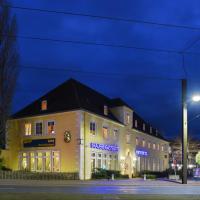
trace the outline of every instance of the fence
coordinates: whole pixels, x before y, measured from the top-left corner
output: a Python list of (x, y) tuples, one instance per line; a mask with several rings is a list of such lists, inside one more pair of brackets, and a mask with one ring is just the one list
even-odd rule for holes
[(66, 173), (60, 172), (61, 173), (48, 172), (50, 173), (44, 172), (33, 172), (15, 171), (0, 171), (0, 179), (13, 179), (30, 180), (78, 180), (79, 178), (79, 174), (77, 173)]

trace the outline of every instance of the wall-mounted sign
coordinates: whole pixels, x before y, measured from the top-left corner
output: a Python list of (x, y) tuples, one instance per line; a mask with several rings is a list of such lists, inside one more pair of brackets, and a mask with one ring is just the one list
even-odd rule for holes
[(136, 155), (139, 156), (148, 156), (148, 152), (143, 150), (136, 150)]
[(68, 143), (71, 141), (71, 135), (70, 131), (65, 131), (64, 134), (64, 140), (67, 144)]
[(55, 146), (55, 138), (50, 138), (48, 139), (28, 139), (23, 141), (23, 147), (27, 148), (28, 147), (48, 147)]
[(99, 149), (100, 150), (104, 150), (116, 152), (119, 150), (119, 147), (116, 145), (100, 144), (94, 143), (90, 143), (90, 148)]

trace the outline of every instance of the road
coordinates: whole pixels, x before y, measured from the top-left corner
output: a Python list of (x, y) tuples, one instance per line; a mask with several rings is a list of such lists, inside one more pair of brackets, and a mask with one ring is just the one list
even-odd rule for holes
[(122, 185), (118, 184), (110, 185), (112, 184), (106, 185), (84, 184), (70, 184), (70, 181), (66, 184), (58, 184), (49, 182), (48, 184), (40, 184), (40, 182), (34, 182), (37, 183), (32, 185), (30, 184), (19, 184), (10, 182), (9, 184), (1, 182), (0, 187), (0, 192), (9, 193), (56, 193), (79, 194), (150, 194), (155, 195), (153, 194), (172, 195), (200, 195), (200, 185), (192, 185), (170, 184), (160, 184), (152, 183), (154, 184), (130, 185)]

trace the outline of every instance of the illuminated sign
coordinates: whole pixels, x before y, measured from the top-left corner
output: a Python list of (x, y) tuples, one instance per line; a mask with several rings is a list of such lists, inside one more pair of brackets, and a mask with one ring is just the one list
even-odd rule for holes
[(143, 150), (136, 150), (136, 155), (139, 156), (148, 156), (148, 152)]
[(23, 141), (23, 145), (25, 148), (28, 147), (48, 147), (55, 146), (55, 138), (51, 138), (47, 139), (33, 139), (35, 140), (31, 139), (28, 139)]
[(90, 143), (90, 148), (98, 149), (101, 150), (105, 150), (109, 151), (118, 152), (119, 148), (117, 145), (112, 145), (104, 144)]

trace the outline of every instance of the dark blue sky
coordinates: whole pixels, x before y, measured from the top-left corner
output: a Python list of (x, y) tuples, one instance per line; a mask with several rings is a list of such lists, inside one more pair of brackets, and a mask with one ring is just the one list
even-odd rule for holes
[[(70, 71), (64, 70), (48, 70), (21, 68), (15, 97), (13, 105), (13, 111), (18, 110), (53, 88), (67, 79), (72, 77), (92, 87), (110, 97), (121, 97), (129, 104), (147, 121), (156, 127), (167, 137), (172, 137), (180, 133), (181, 125), (181, 84), (179, 80), (171, 80), (149, 79), (143, 78), (137, 79), (136, 77), (148, 76), (165, 77), (175, 79), (181, 78), (185, 76), (182, 66), (182, 58), (179, 54), (152, 52), (141, 50), (98, 46), (23, 39), (18, 39), (21, 60), (19, 64), (37, 67), (60, 68), (71, 69)], [(47, 13), (16, 9), (12, 9), (12, 13), (15, 13), (18, 21), (19, 35), (66, 40), (74, 40), (110, 44), (134, 46), (145, 48), (155, 48), (179, 51), (183, 50), (200, 37), (200, 1), (176, 0), (177, 1), (167, 0), (133, 0), (127, 1), (123, 0), (119, 1), (113, 0), (95, 0), (85, 1), (67, 0), (52, 1), (46, 0), (10, 0), (12, 5), (53, 10), (124, 18), (161, 23), (195, 27), (199, 28), (199, 30), (186, 29), (137, 23), (132, 23), (94, 18), (51, 13)], [(200, 93), (200, 56), (188, 54), (185, 57), (185, 66), (187, 71), (188, 85), (188, 99), (195, 93)], [(190, 123), (189, 132), (191, 136), (200, 136), (200, 118)], [(189, 103), (189, 119), (200, 113), (200, 104)], [(187, 51), (200, 53), (200, 42), (197, 42), (193, 47)], [(106, 74), (113, 73), (122, 74), (119, 76), (99, 75), (100, 72)], [(92, 72), (96, 73), (83, 73), (83, 71)]]

